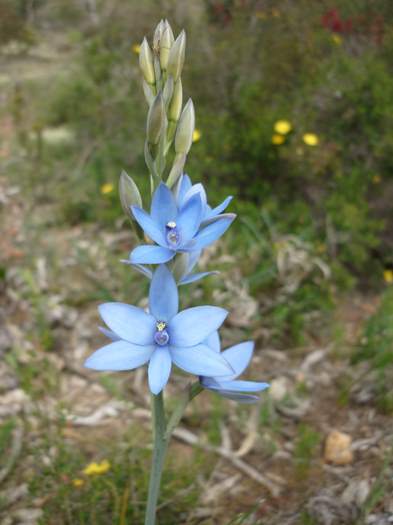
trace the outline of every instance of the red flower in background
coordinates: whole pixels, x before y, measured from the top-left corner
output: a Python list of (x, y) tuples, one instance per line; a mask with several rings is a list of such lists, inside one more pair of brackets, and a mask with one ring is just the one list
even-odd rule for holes
[(321, 22), (324, 27), (329, 30), (336, 33), (350, 33), (352, 30), (352, 20), (349, 18), (345, 20), (341, 17), (337, 9), (333, 8), (333, 9), (327, 11), (322, 17)]

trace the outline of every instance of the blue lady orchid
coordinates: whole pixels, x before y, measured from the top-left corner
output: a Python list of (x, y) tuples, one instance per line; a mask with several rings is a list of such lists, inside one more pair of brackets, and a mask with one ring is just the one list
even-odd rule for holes
[(221, 326), (227, 315), (227, 311), (219, 307), (207, 306), (198, 306), (178, 312), (178, 292), (175, 280), (165, 265), (160, 265), (154, 273), (149, 290), (149, 314), (140, 308), (122, 303), (106, 303), (99, 306), (99, 313), (110, 330), (102, 330), (113, 342), (97, 350), (84, 363), (87, 368), (104, 371), (117, 371), (134, 369), (149, 362), (148, 372), (149, 386), (153, 394), (159, 394), (167, 383), (173, 363), (180, 368), (195, 375), (212, 376), (226, 376), (233, 371), (231, 367), (221, 355), (204, 343), (204, 340)]
[(176, 201), (178, 206), (180, 207), (184, 206), (189, 199), (195, 194), (199, 194), (202, 202), (202, 222), (209, 221), (217, 217), (223, 213), (231, 201), (233, 196), (228, 196), (221, 204), (214, 208), (212, 208), (207, 202), (207, 197), (206, 192), (202, 184), (198, 183), (193, 185), (190, 178), (187, 174), (182, 174), (179, 180), (176, 193)]
[(245, 342), (235, 345), (220, 353), (220, 341), (218, 332), (214, 332), (209, 336), (205, 342), (212, 350), (224, 357), (227, 362), (231, 365), (233, 372), (225, 376), (213, 377), (201, 376), (200, 381), (203, 387), (219, 394), (224, 397), (245, 403), (251, 403), (257, 400), (258, 396), (247, 394), (244, 392), (260, 392), (271, 386), (267, 383), (241, 380), (236, 379), (247, 367), (251, 359), (254, 348), (254, 343), (250, 341)]
[(192, 252), (201, 250), (217, 240), (227, 229), (235, 218), (235, 214), (226, 214), (203, 226), (205, 210), (199, 191), (194, 194), (178, 207), (174, 195), (165, 184), (161, 183), (155, 191), (153, 195), (150, 215), (138, 206), (130, 206), (135, 219), (148, 237), (154, 241), (157, 245), (142, 245), (135, 248), (131, 253), (129, 259), (131, 264), (158, 264), (168, 262), (179, 252)]

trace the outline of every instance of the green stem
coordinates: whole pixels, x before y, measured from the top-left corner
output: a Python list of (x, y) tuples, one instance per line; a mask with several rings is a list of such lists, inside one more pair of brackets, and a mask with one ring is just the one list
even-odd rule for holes
[(167, 425), (165, 436), (168, 442), (174, 430), (179, 423), (184, 413), (189, 402), (201, 392), (202, 392), (203, 388), (198, 381), (189, 385), (183, 395), (179, 401), (172, 414)]
[(154, 447), (151, 472), (150, 477), (148, 497), (145, 519), (145, 525), (155, 525), (156, 521), (156, 511), (160, 488), (161, 476), (168, 444), (166, 436), (166, 427), (163, 395), (161, 393), (157, 395), (152, 395), (152, 416), (154, 443)]
[(150, 476), (148, 498), (145, 519), (145, 525), (155, 525), (157, 505), (160, 489), (160, 485), (163, 467), (168, 446), (172, 433), (180, 421), (189, 402), (201, 392), (203, 388), (198, 381), (189, 385), (175, 408), (167, 425), (166, 423), (163, 397), (162, 393), (156, 395), (152, 395), (152, 421), (154, 441), (154, 447), (151, 472)]

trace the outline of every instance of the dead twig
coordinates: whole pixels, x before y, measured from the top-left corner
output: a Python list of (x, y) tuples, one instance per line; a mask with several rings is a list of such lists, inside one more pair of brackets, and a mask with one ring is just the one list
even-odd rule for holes
[[(188, 444), (202, 449), (208, 452), (212, 452), (227, 460), (240, 471), (264, 487), (271, 493), (273, 497), (278, 497), (281, 491), (281, 487), (277, 484), (271, 481), (261, 474), (255, 469), (236, 456), (233, 452), (223, 448), (224, 447), (215, 447), (201, 442), (198, 436), (183, 428), (176, 428), (173, 433), (174, 437)], [(285, 483), (283, 479), (281, 483)]]

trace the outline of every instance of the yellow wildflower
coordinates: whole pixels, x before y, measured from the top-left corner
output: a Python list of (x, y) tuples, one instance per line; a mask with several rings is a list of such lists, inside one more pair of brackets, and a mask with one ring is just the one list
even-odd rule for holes
[(84, 485), (85, 481), (83, 479), (77, 478), (73, 480), (72, 479), (72, 483), (74, 487), (78, 488)]
[(257, 11), (255, 14), (256, 18), (261, 19), (259, 20), (263, 20), (267, 19), (267, 13), (264, 11)]
[(288, 133), (292, 130), (292, 126), (290, 122), (286, 120), (278, 120), (274, 125), (274, 131), (279, 134), (284, 135)]
[(99, 463), (94, 462), (87, 465), (83, 471), (84, 474), (88, 476), (105, 474), (111, 467), (111, 466), (108, 460), (104, 460)]
[(111, 183), (106, 183), (101, 186), (101, 193), (104, 195), (111, 193), (114, 189), (114, 185)]
[(192, 141), (193, 143), (198, 142), (201, 138), (202, 135), (200, 131), (196, 127), (193, 132)]
[(132, 46), (132, 50), (134, 53), (139, 55), (140, 53), (141, 48), (140, 44), (135, 44)]
[(342, 37), (336, 34), (333, 34), (332, 37), (332, 41), (337, 45), (341, 45), (342, 43)]
[(313, 133), (307, 133), (303, 135), (303, 140), (306, 145), (311, 146), (315, 146), (319, 144), (319, 139), (317, 135)]
[(275, 145), (280, 145), (284, 143), (285, 141), (285, 136), (277, 134), (273, 134), (271, 140), (272, 144)]
[(393, 270), (391, 269), (386, 269), (385, 271), (384, 269), (383, 276), (386, 283), (391, 284), (393, 283)]
[(381, 181), (382, 180), (380, 175), (374, 175), (372, 179), (372, 182), (375, 184), (379, 184)]
[(281, 14), (280, 10), (276, 8), (272, 8), (271, 13), (273, 17), (280, 17), (281, 15)]

